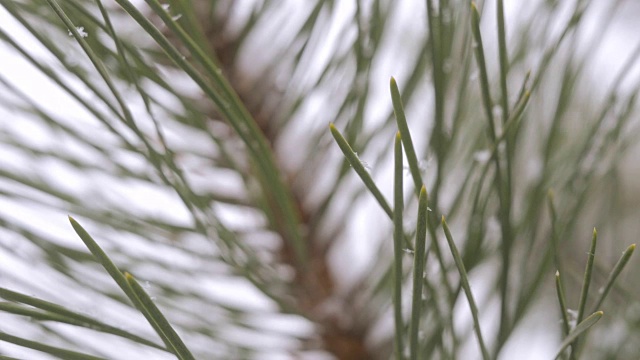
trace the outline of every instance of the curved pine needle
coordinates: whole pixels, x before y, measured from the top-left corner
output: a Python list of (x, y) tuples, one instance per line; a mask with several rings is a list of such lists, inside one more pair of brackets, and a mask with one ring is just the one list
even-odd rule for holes
[[(141, 300), (139, 292), (133, 290), (130, 282), (100, 247), (97, 243), (76, 220), (69, 216), (69, 220), (75, 231), (91, 252), (97, 259), (122, 290), (132, 302), (141, 312), (160, 337), (171, 352), (183, 359), (180, 344), (175, 344), (175, 339), (166, 334), (168, 330), (162, 323), (158, 322), (156, 314), (152, 313), (145, 303)], [(191, 359), (185, 356), (184, 359)]]
[(8, 334), (0, 331), (0, 340), (24, 347), (39, 351), (66, 360), (106, 360), (106, 359), (99, 357), (52, 346)]
[(182, 340), (159, 309), (157, 307), (149, 295), (144, 290), (131, 274), (125, 273), (124, 275), (133, 292), (137, 299), (139, 304), (142, 305), (156, 325), (153, 327), (161, 330), (162, 334), (158, 334), (172, 344), (175, 350), (175, 355), (181, 360), (195, 360), (195, 359)]
[(482, 358), (485, 360), (491, 359), (483, 338), (479, 320), (478, 310), (470, 285), (464, 264), (452, 237), (444, 216), (443, 215), (441, 221), (447, 242), (449, 246), (460, 276), (461, 284), (467, 298), (473, 319), (474, 324), (474, 328), (482, 354)]
[(636, 247), (636, 244), (632, 244), (624, 251), (621, 257), (615, 265), (608, 277), (606, 281), (604, 286), (598, 291), (600, 295), (594, 307), (596, 309), (600, 308), (609, 293), (615, 282), (615, 281), (622, 271), (630, 259)]
[(330, 122), (329, 126), (331, 133), (344, 155), (346, 159), (354, 170), (362, 180), (364, 184), (378, 202), (390, 219), (393, 219), (393, 211), (377, 186), (369, 173), (365, 168), (358, 156), (353, 150), (346, 140), (336, 128), (334, 124)]
[(10, 301), (22, 303), (45, 311), (36, 312), (36, 310), (27, 308), (15, 309), (18, 310), (30, 310), (29, 314), (23, 313), (25, 315), (33, 317), (36, 316), (46, 317), (53, 321), (57, 321), (84, 327), (90, 327), (91, 329), (115, 335), (152, 347), (162, 350), (168, 351), (166, 348), (136, 335), (79, 313), (67, 309), (59, 305), (0, 287), (0, 297)]
[(390, 83), (390, 89), (393, 106), (394, 111), (398, 128), (401, 135), (402, 142), (409, 165), (410, 172), (414, 181), (416, 192), (418, 195), (423, 185), (422, 177), (420, 173), (419, 165), (417, 157), (407, 122), (399, 90), (395, 79), (391, 76)]
[(591, 328), (594, 324), (598, 322), (603, 315), (603, 311), (599, 311), (592, 314), (583, 321), (577, 325), (575, 329), (565, 338), (561, 344), (559, 349), (554, 357), (556, 359), (561, 356), (565, 349), (570, 345), (576, 341), (580, 335), (581, 335)]
[[(214, 85), (198, 71), (160, 31), (128, 0), (115, 0), (119, 5), (148, 33), (174, 63), (188, 75), (216, 105), (245, 144), (256, 163), (266, 186), (264, 190), (272, 194), (277, 206), (277, 211), (282, 213), (280, 217), (287, 240), (292, 242), (293, 247), (299, 260), (304, 264), (307, 254), (306, 244), (300, 235), (298, 223), (299, 215), (295, 208), (292, 196), (281, 180), (272, 152), (258, 127), (231, 87), (219, 73), (218, 67), (210, 61), (205, 64), (207, 69), (213, 73)], [(183, 35), (183, 39), (194, 53), (199, 54), (203, 50), (190, 40), (188, 34), (178, 31), (179, 27), (176, 26), (176, 31)]]

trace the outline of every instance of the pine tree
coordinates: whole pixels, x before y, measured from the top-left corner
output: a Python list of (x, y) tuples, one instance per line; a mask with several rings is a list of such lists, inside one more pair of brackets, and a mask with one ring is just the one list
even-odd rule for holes
[[(316, 355), (347, 359), (439, 359), (512, 357), (523, 352), (521, 331), (533, 339), (548, 331), (556, 340), (548, 357), (633, 359), (637, 351), (637, 288), (624, 270), (635, 248), (620, 224), (639, 215), (625, 200), (625, 160), (638, 136), (636, 97), (640, 86), (632, 77), (640, 49), (636, 43), (620, 67), (600, 78), (598, 58), (624, 12), (634, 10), (623, 1), (529, 2), (505, 4), (500, 0), (479, 4), (457, 1), (259, 1), (1, 0), (0, 37), (8, 66), (0, 70), (0, 265), (0, 355), (26, 358), (97, 359), (234, 359), (297, 358)], [(614, 337), (603, 335), (623, 327)]]

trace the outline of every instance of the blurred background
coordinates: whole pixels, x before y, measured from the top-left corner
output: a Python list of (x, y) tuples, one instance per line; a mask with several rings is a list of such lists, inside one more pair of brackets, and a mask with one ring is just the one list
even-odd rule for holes
[[(563, 337), (554, 283), (556, 269), (562, 274), (569, 308), (576, 309), (593, 227), (599, 231), (589, 308), (623, 250), (638, 240), (640, 211), (639, 110), (636, 102), (640, 84), (639, 3), (626, 0), (529, 1), (504, 3), (507, 68), (500, 68), (497, 1), (478, 2), (495, 126), (510, 132), (498, 150), (504, 172), (496, 171), (490, 158), (493, 147), (481, 94), (482, 77), (475, 62), (469, 2), (452, 0), (416, 1), (207, 1), (130, 2), (180, 54), (172, 60), (134, 15), (113, 1), (65, 0), (56, 1), (76, 27), (72, 32), (45, 1), (0, 0), (0, 297), (13, 302), (8, 290), (47, 300), (151, 340), (157, 337), (73, 232), (65, 216), (76, 217), (119, 266), (139, 278), (198, 359), (387, 359), (393, 356), (393, 323), (390, 266), (393, 260), (392, 222), (345, 160), (327, 128), (330, 121), (343, 133), (389, 203), (393, 197), (393, 142), (396, 126), (389, 90), (389, 77), (397, 79), (427, 190), (432, 224), (445, 215), (465, 262), (480, 312), (480, 322), (493, 356), (500, 359), (552, 359)], [(441, 244), (442, 254), (428, 252), (421, 339), (423, 358), (480, 358), (467, 303), (441, 230), (435, 224), (426, 241)], [(0, 314), (0, 331), (32, 341), (112, 359), (174, 358), (170, 353), (88, 327), (41, 320), (5, 311)], [(640, 350), (639, 262), (633, 257), (603, 305), (604, 318), (592, 329), (582, 351), (588, 359), (635, 359)], [(405, 232), (415, 231), (417, 200), (408, 168), (405, 177)], [(55, 356), (0, 340), (0, 355), (29, 359), (49, 359)], [(173, 27), (183, 29), (215, 65), (219, 75), (210, 74)], [(508, 129), (503, 127), (526, 90), (531, 95), (521, 119)], [(405, 308), (408, 312), (412, 253), (405, 253)], [(256, 128), (236, 126), (226, 117), (246, 113)], [(272, 160), (280, 186), (268, 181), (261, 169)], [(213, 95), (185, 68), (188, 64), (215, 89)], [(223, 96), (226, 88), (213, 81), (221, 75), (237, 96)], [(547, 195), (551, 189), (557, 217), (553, 225)], [(79, 42), (87, 43), (99, 63), (92, 63)]]

